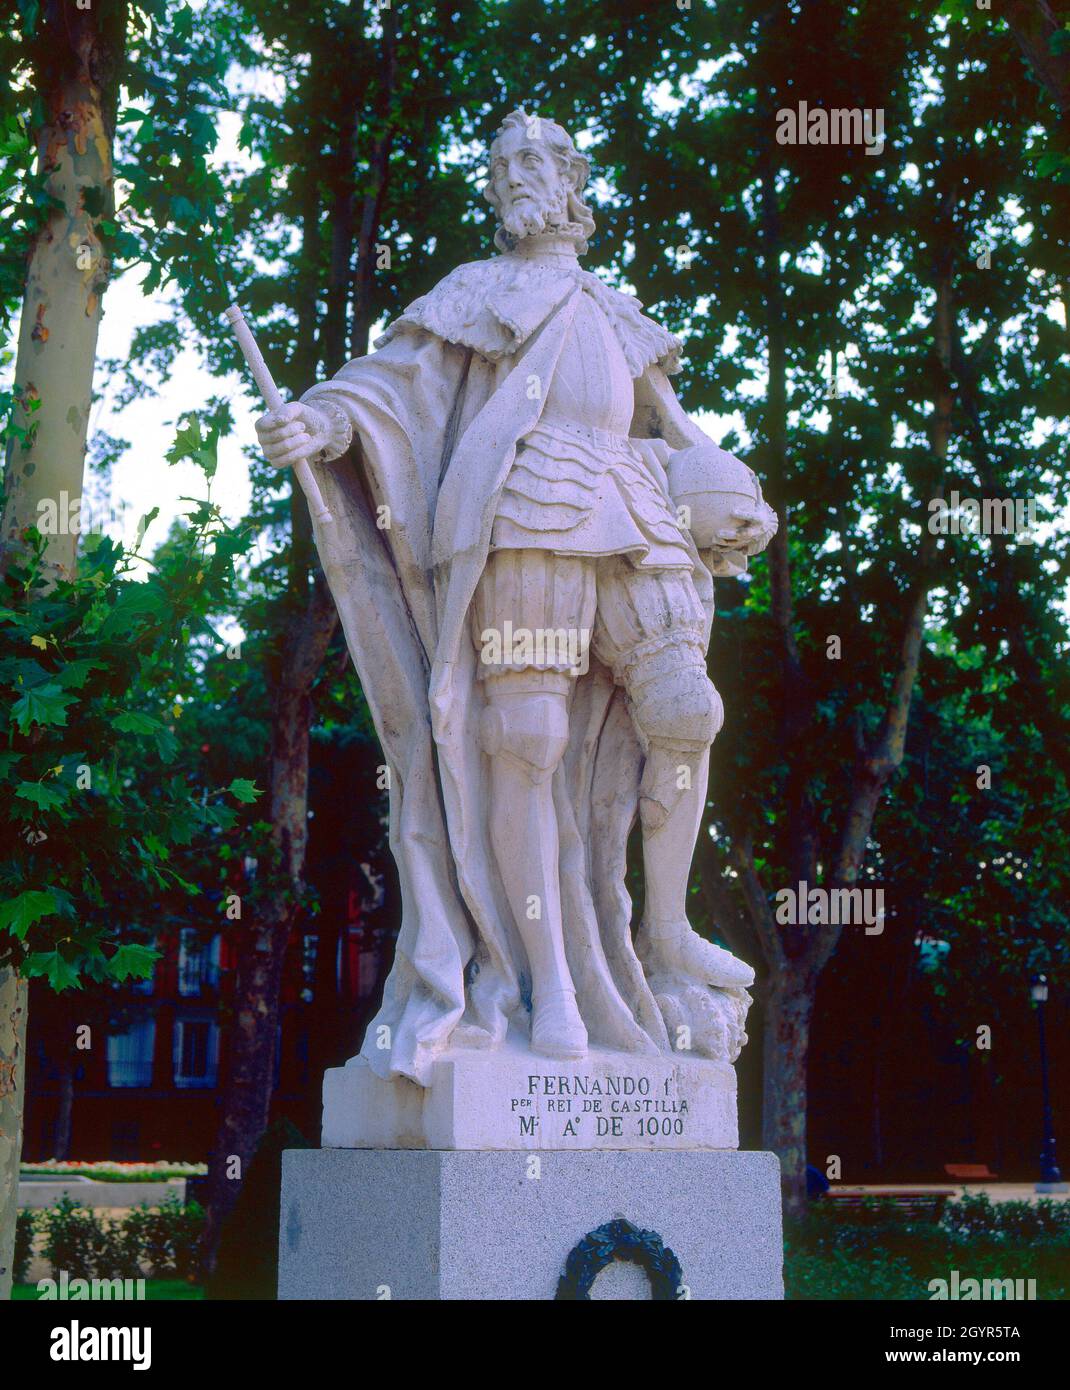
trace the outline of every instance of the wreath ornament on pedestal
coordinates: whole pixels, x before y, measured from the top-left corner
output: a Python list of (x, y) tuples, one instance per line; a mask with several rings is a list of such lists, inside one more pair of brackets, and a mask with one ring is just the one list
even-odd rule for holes
[(555, 1301), (590, 1301), (590, 1290), (598, 1274), (616, 1259), (638, 1264), (649, 1277), (654, 1301), (678, 1301), (683, 1291), (682, 1267), (673, 1251), (666, 1247), (657, 1232), (640, 1229), (625, 1219), (616, 1219), (586, 1234), (568, 1254), (564, 1272), (559, 1280)]

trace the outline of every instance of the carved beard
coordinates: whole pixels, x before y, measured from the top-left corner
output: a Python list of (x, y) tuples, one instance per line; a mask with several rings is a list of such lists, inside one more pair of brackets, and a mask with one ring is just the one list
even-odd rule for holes
[(502, 210), (500, 221), (505, 231), (516, 241), (568, 225), (568, 190), (562, 186), (556, 195), (548, 199), (531, 198)]

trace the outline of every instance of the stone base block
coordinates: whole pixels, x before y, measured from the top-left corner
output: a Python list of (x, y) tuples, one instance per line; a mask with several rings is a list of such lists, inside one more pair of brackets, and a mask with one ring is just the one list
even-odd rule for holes
[(738, 1146), (736, 1078), (731, 1064), (681, 1055), (653, 1056), (594, 1050), (581, 1062), (558, 1061), (534, 1056), (526, 1046), (510, 1045), (494, 1051), (452, 1050), (437, 1060), (429, 1088), (404, 1079), (382, 1080), (361, 1056), (324, 1074), (323, 1147), (479, 1150), (725, 1150)]
[[(783, 1297), (779, 1164), (773, 1154), (745, 1152), (502, 1152), (323, 1149), (286, 1151), (283, 1156), (279, 1276), (279, 1299), (378, 1300), (554, 1300), (567, 1267), (592, 1299), (648, 1299), (654, 1296), (700, 1299), (779, 1299)], [(647, 1235), (637, 1237), (645, 1264), (607, 1258), (606, 1249), (629, 1249), (630, 1228)]]

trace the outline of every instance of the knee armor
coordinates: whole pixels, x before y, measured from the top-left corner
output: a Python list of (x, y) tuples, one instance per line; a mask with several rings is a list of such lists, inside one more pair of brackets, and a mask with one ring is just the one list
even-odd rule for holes
[(563, 757), (568, 745), (568, 714), (564, 697), (557, 694), (533, 693), (512, 695), (508, 700), (490, 698), (481, 716), (481, 746), (489, 756), (507, 758), (518, 764), (534, 784), (550, 778)]
[(648, 681), (634, 683), (631, 693), (634, 721), (647, 744), (688, 753), (700, 753), (710, 745), (723, 724), (724, 712), (720, 696), (703, 669), (697, 666), (688, 666), (660, 674)]

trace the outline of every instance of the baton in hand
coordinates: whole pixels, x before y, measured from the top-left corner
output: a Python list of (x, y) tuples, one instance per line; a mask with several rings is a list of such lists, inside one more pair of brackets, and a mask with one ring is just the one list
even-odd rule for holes
[[(236, 303), (225, 310), (224, 316), (233, 331), (246, 361), (270, 412), (279, 411), (285, 404), (257, 345), (242, 311)], [(332, 515), (326, 506), (307, 460), (301, 459), (294, 466), (294, 472), (304, 492), (314, 519), (322, 525), (330, 525), (333, 521)]]

